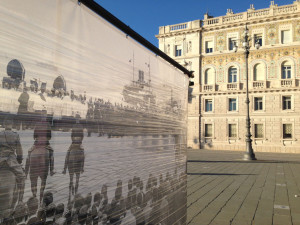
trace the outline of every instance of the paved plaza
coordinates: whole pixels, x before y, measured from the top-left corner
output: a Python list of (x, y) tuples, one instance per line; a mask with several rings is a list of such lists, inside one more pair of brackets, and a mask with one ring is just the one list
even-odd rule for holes
[(229, 224), (242, 225), (254, 224), (257, 225), (300, 225), (300, 154), (270, 153), (255, 153), (258, 160), (249, 162), (242, 160), (244, 152), (196, 150), (189, 150), (188, 155), (187, 171), (188, 173), (188, 200), (187, 204), (188, 208), (188, 224), (195, 225), (209, 224), (212, 225), (225, 225)]

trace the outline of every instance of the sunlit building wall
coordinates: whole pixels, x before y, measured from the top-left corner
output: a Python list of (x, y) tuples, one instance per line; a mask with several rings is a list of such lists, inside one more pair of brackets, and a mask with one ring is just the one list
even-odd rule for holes
[[(213, 17), (207, 14), (204, 15), (204, 20), (200, 20), (179, 24), (160, 27), (157, 37), (159, 41), (159, 48), (189, 69), (195, 71), (194, 85), (189, 99), (188, 146), (194, 148), (221, 150), (245, 150), (246, 118), (246, 66), (244, 52), (242, 44), (246, 24), (249, 30), (251, 48), (248, 63), (250, 105), (251, 127), (254, 151), (291, 152), (298, 152), (300, 148), (300, 96), (299, 92), (300, 64), (300, 2), (296, 1), (289, 5), (279, 6), (271, 1), (269, 8), (261, 9), (255, 9), (252, 4), (246, 12), (235, 13), (229, 8), (225, 16)], [(261, 48), (255, 49), (255, 43), (259, 43)], [(238, 48), (234, 52), (234, 46)]]

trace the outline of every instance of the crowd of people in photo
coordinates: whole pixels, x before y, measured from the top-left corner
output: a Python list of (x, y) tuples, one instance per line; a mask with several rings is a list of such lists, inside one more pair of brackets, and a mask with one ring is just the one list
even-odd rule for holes
[[(130, 116), (134, 119), (138, 116), (147, 120), (147, 116), (144, 112), (162, 113), (159, 108), (132, 104), (112, 103), (108, 100), (94, 97), (87, 97), (86, 93), (78, 94), (72, 90), (68, 93), (62, 76), (57, 77), (54, 81), (53, 88), (47, 90), (47, 84), (36, 80), (31, 80), (29, 88), (24, 80), (25, 71), (21, 64), (18, 60), (12, 60), (10, 78), (3, 79), (2, 86), (0, 109), (0, 117), (4, 130), (0, 130), (0, 178), (6, 180), (0, 184), (0, 189), (5, 186), (6, 194), (0, 193), (0, 224), (11, 225), (25, 225), (54, 224), (58, 225), (81, 224), (101, 224), (160, 225), (174, 224), (178, 225), (185, 224), (186, 182), (185, 173), (178, 174), (176, 168), (172, 176), (168, 171), (163, 177), (162, 173), (157, 177), (150, 174), (147, 181), (145, 177), (135, 176), (124, 185), (122, 180), (117, 180), (114, 197), (110, 199), (110, 187), (104, 184), (99, 191), (93, 194), (89, 193), (85, 196), (79, 192), (79, 179), (85, 168), (85, 153), (83, 143), (85, 128), (90, 137), (92, 132), (98, 132), (99, 136), (107, 134), (108, 138), (113, 128), (108, 126), (104, 127), (99, 121), (110, 121), (112, 116), (124, 120)], [(51, 146), (52, 131), (56, 129), (53, 118), (60, 118), (62, 121), (64, 117), (72, 117), (67, 127), (64, 123), (59, 124), (71, 135), (71, 143), (66, 153), (63, 174), (68, 171), (70, 176), (69, 193), (66, 197), (66, 201), (56, 204), (54, 191), (46, 191), (47, 175), (55, 176), (54, 163), (54, 151)], [(33, 129), (33, 135), (32, 146), (28, 151), (25, 167), (23, 169), (23, 152), (18, 131), (13, 131), (14, 128), (18, 130)], [(25, 189), (25, 182), (29, 176), (32, 195), (25, 203), (23, 198)], [(120, 134), (130, 135), (128, 128), (132, 124), (128, 124), (129, 118)], [(38, 183), (41, 179), (40, 189), (38, 191)], [(15, 90), (18, 94), (12, 94), (11, 90)], [(170, 109), (168, 113), (173, 113), (171, 104)], [(89, 128), (88, 120), (92, 122)], [(75, 174), (75, 182), (72, 181)]]
[(156, 113), (160, 113), (165, 112), (163, 113), (168, 114), (172, 113), (172, 109), (167, 107), (166, 107), (165, 111), (156, 107), (155, 105), (133, 105), (118, 103), (111, 103), (109, 100), (105, 101), (104, 99), (100, 98), (94, 98), (93, 100), (92, 96), (87, 103), (88, 105), (87, 119), (94, 119), (96, 120), (104, 118), (104, 114), (109, 114), (109, 112), (113, 111), (121, 113), (123, 112), (130, 111), (138, 112), (143, 113), (151, 113), (155, 114)]
[[(167, 105), (165, 110), (160, 109), (154, 105), (151, 106), (147, 105), (135, 105), (124, 103), (113, 103), (102, 98), (92, 97), (87, 98), (86, 91), (82, 94), (76, 94), (73, 90), (69, 91), (65, 91), (62, 87), (57, 89), (53, 88), (50, 90), (46, 88), (46, 83), (42, 83), (39, 89), (38, 83), (34, 82), (29, 88), (25, 86), (22, 87), (22, 92), (17, 100), (19, 104), (17, 112), (21, 119), (26, 120), (23, 115), (32, 116), (31, 114), (42, 111), (46, 111), (52, 118), (61, 119), (68, 117), (73, 117), (74, 119), (77, 114), (83, 119), (85, 119), (96, 122), (112, 119), (112, 117), (114, 112), (124, 116), (124, 115), (133, 114), (129, 112), (141, 113), (160, 114), (162, 113), (166, 114), (173, 114), (180, 111), (177, 106), (173, 108)], [(13, 109), (9, 110), (5, 109), (10, 104), (3, 104), (1, 111), (14, 111)]]
[[(157, 178), (150, 174), (145, 188), (143, 181), (140, 177), (134, 177), (128, 181), (128, 191), (127, 196), (123, 196), (123, 182), (119, 179), (115, 192), (115, 197), (108, 203), (107, 185), (103, 185), (100, 193), (95, 193), (92, 201), (92, 193), (84, 197), (78, 193), (80, 174), (84, 172), (85, 155), (82, 143), (84, 136), (84, 130), (78, 119), (73, 126), (71, 132), (71, 144), (66, 154), (63, 175), (68, 170), (70, 177), (68, 205), (60, 204), (56, 206), (53, 200), (53, 194), (48, 192), (44, 193), (47, 182), (47, 178), (49, 171), (51, 176), (55, 175), (54, 170), (54, 152), (50, 144), (51, 136), (51, 126), (46, 120), (46, 115), (42, 113), (40, 121), (36, 123), (33, 133), (34, 142), (32, 147), (28, 151), (24, 173), (22, 166), (23, 153), (18, 134), (12, 130), (13, 120), (13, 116), (8, 116), (4, 121), (5, 130), (0, 132), (0, 154), (1, 156), (0, 169), (4, 168), (8, 165), (14, 172), (16, 177), (16, 184), (18, 191), (18, 202), (9, 217), (3, 220), (3, 224), (11, 225), (20, 224), (57, 224), (61, 225), (74, 224), (152, 224), (159, 224), (164, 225), (176, 223), (179, 224), (184, 224), (178, 216), (185, 215), (185, 212), (174, 212), (185, 205), (185, 177), (184, 173), (177, 175), (177, 168), (172, 176), (167, 172), (164, 179), (162, 174)], [(25, 187), (25, 180), (29, 175), (31, 186), (32, 198), (28, 199), (26, 204), (23, 203), (23, 198)], [(40, 189), (38, 192), (38, 177), (41, 181)], [(73, 175), (76, 175), (75, 188), (73, 182)], [(40, 206), (37, 210), (36, 202)], [(39, 199), (37, 194), (39, 192)]]
[(71, 224), (90, 225), (118, 224), (119, 225), (125, 224), (132, 225), (152, 225), (185, 224), (186, 215), (185, 210), (186, 195), (185, 176), (183, 173), (178, 175), (176, 168), (173, 176), (167, 172), (164, 178), (161, 173), (158, 178), (150, 174), (145, 187), (142, 179), (136, 176), (128, 180), (127, 196), (123, 190), (124, 186), (122, 181), (118, 179), (114, 196), (109, 203), (108, 194), (108, 186), (104, 184), (99, 192), (93, 194), (89, 193), (85, 196), (78, 193), (67, 204), (61, 203), (55, 204), (55, 200), (52, 192), (48, 191), (44, 194), (41, 204), (36, 197), (30, 197), (26, 203), (20, 202), (15, 208), (11, 217), (4, 220), (2, 224), (13, 225), (45, 225), (67, 225)]

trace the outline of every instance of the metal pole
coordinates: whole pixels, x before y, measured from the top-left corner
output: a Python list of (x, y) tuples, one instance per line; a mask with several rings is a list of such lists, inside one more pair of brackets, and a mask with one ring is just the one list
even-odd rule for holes
[[(251, 134), (250, 130), (251, 126), (249, 109), (250, 99), (249, 101), (248, 78), (248, 64), (249, 48), (249, 42), (247, 32), (245, 35), (245, 43), (247, 43), (245, 47), (244, 45), (245, 50), (245, 54), (246, 72), (246, 105), (247, 109), (246, 124), (246, 130), (247, 128), (246, 135), (246, 152), (244, 155), (244, 160), (256, 160), (254, 152), (253, 153)], [(246, 29), (247, 31), (247, 26)]]

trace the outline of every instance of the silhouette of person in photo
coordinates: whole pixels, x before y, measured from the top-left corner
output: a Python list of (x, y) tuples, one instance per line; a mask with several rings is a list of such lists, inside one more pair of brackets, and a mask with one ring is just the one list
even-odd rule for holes
[(22, 92), (18, 99), (19, 105), (17, 115), (18, 118), (16, 122), (17, 122), (17, 128), (18, 130), (21, 129), (21, 125), (23, 125), (23, 129), (26, 129), (27, 125), (28, 106), (29, 98), (30, 98), (28, 93), (27, 92), (25, 87)]
[(122, 194), (122, 181), (120, 180), (118, 180), (117, 185), (117, 187), (115, 191), (115, 196), (112, 200), (111, 202), (109, 211), (108, 216), (110, 223), (115, 224), (115, 223), (118, 224), (122, 218), (124, 218), (126, 214), (126, 210), (125, 201)]
[(38, 203), (39, 203), (37, 198), (35, 197), (30, 197), (27, 201), (28, 213), (28, 217), (27, 222), (28, 220), (27, 224), (34, 224), (37, 220), (36, 214), (38, 209)]
[(40, 197), (41, 202), (43, 198), (43, 194), (45, 187), (48, 174), (50, 167), (50, 175), (53, 176), (54, 174), (54, 163), (53, 150), (51, 147), (49, 142), (51, 138), (51, 128), (49, 124), (46, 120), (46, 112), (42, 110), (41, 117), (41, 121), (37, 122), (35, 127), (33, 136), (34, 140), (34, 144), (28, 151), (28, 156), (26, 161), (25, 170), (26, 178), (30, 174), (31, 185), (31, 189), (34, 197), (36, 197), (37, 191), (37, 183), (39, 176), (41, 180)]
[(56, 221), (52, 224), (57, 225), (62, 225), (66, 224), (66, 220), (63, 216), (64, 210), (64, 205), (65, 204), (61, 203), (57, 205), (55, 211), (55, 216), (54, 221)]
[(5, 130), (0, 132), (0, 171), (4, 168), (8, 168), (10, 170), (15, 174), (16, 178), (17, 185), (18, 191), (18, 198), (19, 202), (21, 202), (23, 198), (25, 182), (25, 175), (21, 163), (22, 165), (23, 157), (23, 152), (20, 141), (19, 135), (15, 132), (12, 131), (13, 122), (12, 117), (7, 116), (5, 119), (4, 123), (5, 127)]
[[(62, 173), (66, 175), (66, 170), (68, 169), (70, 177), (69, 194), (69, 199), (71, 195), (72, 194), (76, 194), (78, 190), (80, 174), (84, 172), (84, 160), (85, 162), (84, 148), (82, 147), (82, 143), (84, 136), (83, 130), (83, 126), (79, 123), (79, 116), (77, 116), (77, 120), (75, 125), (74, 123), (71, 134), (71, 138), (72, 142), (66, 154), (64, 168)], [(76, 176), (76, 181), (75, 188), (74, 190), (73, 179), (74, 173)]]
[[(42, 111), (41, 114), (41, 121), (37, 122), (35, 127), (33, 137), (35, 141), (33, 146), (28, 152), (28, 156), (27, 160), (31, 159), (30, 158), (30, 155), (33, 150), (38, 147), (44, 147), (49, 153), (49, 159), (50, 175), (53, 176), (55, 172), (54, 171), (54, 162), (53, 149), (50, 145), (50, 141), (52, 137), (50, 124), (47, 121), (46, 115), (46, 111)], [(28, 169), (30, 169), (26, 167), (30, 165), (26, 163), (25, 171), (29, 172), (28, 171)]]

